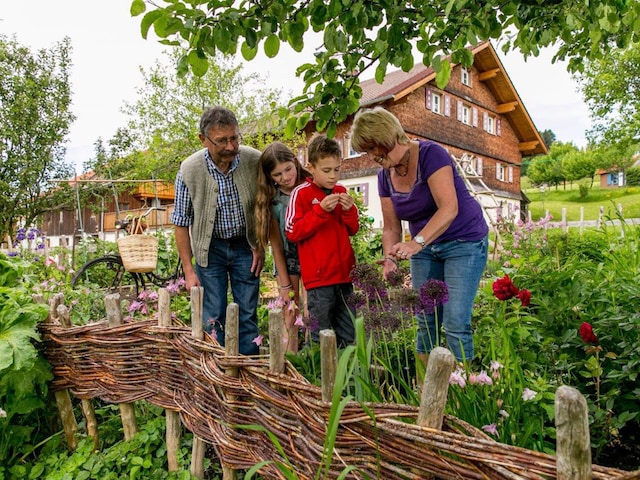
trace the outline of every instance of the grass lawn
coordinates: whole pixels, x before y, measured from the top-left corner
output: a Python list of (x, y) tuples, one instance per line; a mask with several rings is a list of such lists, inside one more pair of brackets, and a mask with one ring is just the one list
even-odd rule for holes
[(543, 193), (539, 188), (525, 188), (529, 183), (522, 181), (523, 190), (532, 202), (529, 206), (533, 221), (543, 217), (547, 209), (555, 221), (560, 221), (562, 217), (562, 209), (566, 207), (567, 215), (567, 221), (579, 221), (581, 208), (584, 207), (584, 220), (597, 220), (601, 206), (604, 207), (604, 215), (616, 218), (616, 209), (621, 205), (624, 218), (640, 218), (640, 187), (605, 188), (595, 185), (590, 188), (586, 197), (581, 199), (577, 183), (563, 187), (547, 187)]

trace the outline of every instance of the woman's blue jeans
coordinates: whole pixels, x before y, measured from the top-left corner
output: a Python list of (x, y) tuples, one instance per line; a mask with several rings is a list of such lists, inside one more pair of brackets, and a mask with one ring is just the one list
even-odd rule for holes
[(434, 314), (417, 314), (418, 328), (416, 343), (417, 353), (427, 353), (440, 344), (441, 328), (443, 326), (447, 345), (458, 361), (472, 361), (474, 354), (474, 350), (471, 323), (472, 310), (479, 283), (487, 262), (488, 237), (478, 241), (451, 241), (430, 245), (411, 258), (411, 271), (413, 288), (417, 289), (430, 278), (444, 281), (448, 285), (449, 301), (435, 310)]
[(219, 344), (224, 346), (228, 287), (230, 282), (233, 301), (239, 305), (239, 352), (244, 355), (254, 355), (259, 353), (258, 345), (254, 341), (259, 334), (257, 315), (257, 307), (259, 295), (259, 278), (251, 272), (252, 258), (252, 252), (246, 240), (242, 239), (226, 240), (214, 238), (211, 243), (208, 258), (208, 265), (206, 269), (196, 264), (196, 271), (204, 291), (203, 300), (203, 322), (204, 330), (210, 333), (215, 329), (216, 338)]

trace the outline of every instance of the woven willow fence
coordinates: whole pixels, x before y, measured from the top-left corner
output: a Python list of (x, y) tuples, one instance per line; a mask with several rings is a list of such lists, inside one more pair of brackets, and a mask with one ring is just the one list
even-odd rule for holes
[[(82, 326), (69, 326), (62, 307), (52, 303), (50, 318), (41, 326), (46, 354), (55, 376), (52, 386), (63, 417), (70, 414), (62, 396), (68, 392), (81, 399), (89, 430), (98, 433), (91, 414), (91, 398), (121, 404), (123, 416), (133, 414), (132, 402), (144, 400), (166, 409), (201, 441), (211, 444), (226, 469), (247, 469), (264, 460), (290, 462), (300, 479), (312, 479), (324, 466), (324, 447), (332, 403), (323, 401), (320, 387), (313, 386), (286, 361), (282, 373), (274, 373), (268, 357), (225, 356), (225, 351), (209, 337), (195, 338), (191, 327), (180, 325), (160, 326), (152, 319), (114, 325), (114, 321), (104, 320)], [(366, 404), (366, 411), (358, 402), (348, 402), (340, 418), (331, 463), (325, 478), (337, 478), (347, 466), (357, 467), (346, 478), (401, 479), (536, 479), (559, 478), (555, 456), (495, 442), (481, 431), (454, 417), (445, 416), (441, 430), (417, 426), (418, 408), (396, 404)], [(640, 471), (630, 472), (589, 464), (592, 479), (640, 479)], [(243, 425), (260, 425), (275, 435), (287, 456), (282, 456), (265, 432), (238, 428)], [(285, 478), (273, 463), (259, 471), (264, 478)], [(134, 434), (125, 426), (125, 438)], [(584, 478), (569, 474), (563, 478)]]

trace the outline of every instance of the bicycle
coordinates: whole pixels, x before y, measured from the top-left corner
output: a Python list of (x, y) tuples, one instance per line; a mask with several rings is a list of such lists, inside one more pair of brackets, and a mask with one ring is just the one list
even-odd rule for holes
[[(89, 261), (84, 264), (73, 277), (71, 283), (74, 288), (84, 285), (98, 287), (108, 293), (117, 292), (121, 294), (135, 292), (135, 297), (149, 285), (153, 284), (159, 287), (166, 287), (176, 283), (184, 276), (179, 255), (175, 267), (162, 272), (156, 271), (145, 273), (138, 273), (127, 271), (119, 254), (113, 254), (107, 254)], [(138, 217), (129, 217), (116, 221), (116, 229), (121, 230), (126, 234), (131, 234), (135, 232), (140, 232), (145, 228), (143, 220), (154, 210), (165, 211), (163, 207), (151, 207)], [(166, 263), (170, 255), (163, 259)]]

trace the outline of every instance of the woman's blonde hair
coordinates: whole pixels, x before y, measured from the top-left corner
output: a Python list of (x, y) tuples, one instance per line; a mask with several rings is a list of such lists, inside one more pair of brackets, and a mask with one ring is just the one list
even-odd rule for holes
[(300, 184), (303, 180), (310, 176), (310, 173), (304, 169), (290, 148), (283, 143), (276, 141), (267, 146), (261, 154), (259, 162), (257, 187), (255, 211), (256, 229), (258, 247), (265, 251), (268, 245), (272, 218), (272, 208), (274, 199), (277, 192), (276, 186), (271, 178), (271, 172), (280, 164), (290, 162), (294, 163), (297, 172), (296, 185)]
[(366, 144), (372, 144), (382, 146), (390, 150), (394, 148), (397, 143), (403, 145), (407, 145), (410, 141), (399, 121), (393, 114), (382, 107), (376, 107), (371, 109), (366, 109), (358, 111), (354, 119), (350, 134), (351, 138), (351, 146), (356, 151), (364, 151)]

